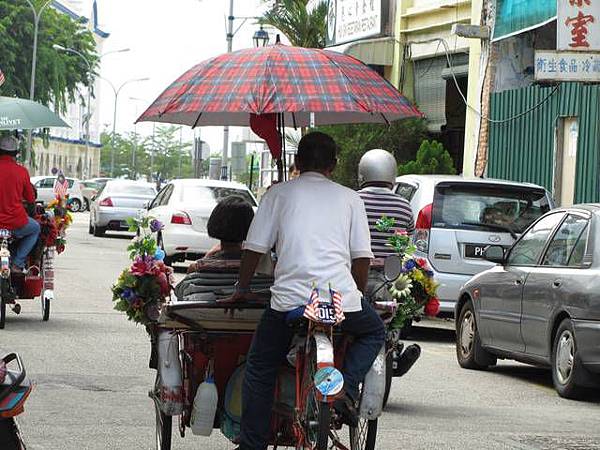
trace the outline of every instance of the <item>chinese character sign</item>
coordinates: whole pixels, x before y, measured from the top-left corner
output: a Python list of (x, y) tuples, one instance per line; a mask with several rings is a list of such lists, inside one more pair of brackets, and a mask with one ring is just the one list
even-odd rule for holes
[(557, 0), (558, 4), (557, 33), (557, 46), (558, 50), (574, 51), (589, 51), (600, 50), (600, 0)]
[(327, 26), (328, 24), (327, 45), (334, 45), (359, 40), (368, 37), (382, 35), (383, 18), (382, 13), (382, 0), (329, 0)]
[(600, 54), (573, 52), (536, 51), (535, 56), (535, 77), (536, 81), (570, 81), (593, 82), (600, 82)]

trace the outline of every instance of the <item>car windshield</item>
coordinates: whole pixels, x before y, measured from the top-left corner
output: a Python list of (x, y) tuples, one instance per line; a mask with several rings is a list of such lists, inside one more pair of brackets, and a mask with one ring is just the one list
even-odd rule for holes
[(110, 192), (110, 194), (133, 195), (147, 196), (152, 197), (156, 195), (156, 193), (153, 187), (136, 184), (114, 184), (108, 186), (107, 192)]
[(218, 202), (229, 196), (237, 196), (241, 197), (245, 200), (252, 206), (256, 206), (256, 203), (250, 193), (246, 190), (227, 187), (203, 186), (183, 186), (181, 197), (181, 202), (185, 204), (189, 203)]
[(441, 184), (437, 186), (433, 210), (432, 221), (432, 227), (462, 229), (502, 231), (513, 233), (522, 233), (534, 221), (542, 215), (551, 209), (545, 191), (541, 189), (505, 185), (477, 184), (464, 184)]

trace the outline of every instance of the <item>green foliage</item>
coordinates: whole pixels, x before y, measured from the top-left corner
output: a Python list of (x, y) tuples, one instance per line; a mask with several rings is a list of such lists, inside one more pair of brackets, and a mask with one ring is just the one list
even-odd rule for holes
[(452, 175), (456, 173), (452, 159), (448, 151), (444, 148), (442, 144), (434, 140), (424, 140), (421, 144), (415, 159), (399, 166), (399, 175), (410, 174), (448, 174)]
[[(154, 139), (150, 136), (145, 138), (133, 133), (125, 135), (115, 133), (115, 177), (125, 176), (131, 179), (136, 179), (142, 177), (153, 179), (158, 172), (161, 179), (166, 179), (192, 177), (194, 173), (190, 151), (191, 142), (182, 142), (180, 147), (179, 128), (174, 126), (156, 127)], [(101, 156), (101, 168), (103, 173), (109, 173), (111, 160), (112, 138), (112, 133), (102, 133), (101, 138), (102, 147)], [(154, 148), (154, 164), (151, 168), (151, 155)], [(135, 149), (135, 168), (133, 164), (133, 153)], [(208, 161), (206, 161), (205, 174), (208, 170)], [(181, 174), (179, 169), (181, 163)]]
[(313, 48), (325, 48), (326, 40), (327, 24), (326, 20), (327, 16), (327, 2), (321, 2), (313, 8), (307, 9), (308, 0), (280, 0), (273, 3), (271, 7), (263, 16), (260, 20), (260, 23), (273, 26), (284, 34), (294, 46)]
[[(48, 7), (42, 13), (39, 26), (35, 91), (35, 99), (46, 105), (52, 102), (58, 111), (64, 112), (69, 102), (73, 101), (81, 85), (90, 86), (93, 82), (93, 74), (89, 73), (88, 67), (81, 57), (51, 48), (55, 43), (68, 48), (72, 48), (82, 53), (94, 68), (98, 61), (93, 34), (68, 16)], [(30, 89), (34, 26), (33, 12), (25, 0), (0, 0), (0, 64), (7, 80), (0, 88), (0, 95), (29, 98)], [(40, 0), (33, 0), (38, 10), (44, 2)]]
[(427, 138), (428, 134), (425, 119), (407, 119), (394, 122), (390, 125), (382, 124), (357, 124), (322, 126), (316, 129), (331, 135), (339, 146), (338, 164), (333, 178), (338, 182), (354, 189), (358, 188), (358, 164), (360, 159), (366, 151), (376, 148), (385, 149), (393, 153), (398, 162), (403, 162), (414, 158), (420, 143)]

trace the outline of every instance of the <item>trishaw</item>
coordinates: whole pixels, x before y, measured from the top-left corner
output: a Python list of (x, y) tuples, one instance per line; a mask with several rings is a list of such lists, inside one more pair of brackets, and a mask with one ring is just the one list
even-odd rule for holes
[[(151, 367), (157, 370), (155, 385), (149, 393), (155, 404), (157, 450), (171, 449), (173, 416), (179, 416), (177, 429), (182, 437), (193, 424), (196, 393), (201, 383), (209, 377), (214, 380), (218, 393), (218, 403), (213, 425), (234, 443), (238, 443), (241, 411), (241, 383), (243, 378), (244, 360), (250, 346), (254, 330), (269, 300), (268, 290), (269, 278), (255, 277), (253, 291), (261, 294), (260, 300), (223, 305), (215, 301), (231, 295), (237, 275), (236, 263), (228, 262), (213, 270), (194, 275), (186, 286), (178, 290), (178, 300), (164, 303), (159, 319), (149, 330), (152, 338)], [(271, 427), (270, 446), (322, 450), (333, 448), (344, 450), (367, 450), (376, 448), (377, 418), (381, 414), (387, 379), (386, 354), (392, 351), (390, 344), (382, 349), (361, 388), (359, 427), (344, 427), (331, 405), (342, 389), (343, 379), (340, 370), (349, 338), (341, 334), (330, 319), (335, 313), (326, 300), (318, 309), (317, 320), (306, 320), (297, 312), (288, 314), (289, 325), (295, 328), (296, 336), (291, 345), (286, 364), (279, 369)], [(383, 274), (379, 273), (377, 288), (370, 290), (375, 293), (398, 276), (400, 270), (397, 258), (391, 257)], [(378, 298), (378, 309), (383, 312), (389, 304)]]
[(9, 304), (14, 312), (20, 315), (21, 307), (17, 300), (40, 298), (42, 321), (48, 321), (50, 316), (50, 305), (54, 297), (54, 273), (53, 264), (56, 250), (54, 246), (45, 246), (41, 239), (29, 258), (29, 269), (27, 273), (11, 273), (10, 264), (11, 252), (14, 252), (15, 242), (9, 230), (0, 229), (0, 329), (5, 328), (6, 310)]

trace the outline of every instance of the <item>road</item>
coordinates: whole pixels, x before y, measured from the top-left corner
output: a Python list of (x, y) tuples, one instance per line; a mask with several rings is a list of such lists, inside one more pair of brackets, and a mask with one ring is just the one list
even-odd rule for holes
[[(24, 301), (21, 315), (8, 314), (6, 328), (0, 332), (0, 348), (21, 353), (36, 387), (27, 404), (21, 423), (30, 449), (154, 449), (154, 411), (147, 394), (155, 373), (147, 368), (149, 343), (144, 329), (126, 320), (123, 315), (112, 310), (110, 286), (128, 262), (125, 251), (130, 236), (91, 237), (87, 233), (87, 214), (78, 214), (68, 236), (67, 251), (56, 259), (56, 297), (49, 322), (43, 323), (38, 302)], [(560, 399), (552, 389), (548, 371), (511, 362), (500, 362), (497, 368), (487, 372), (465, 371), (457, 366), (454, 350), (454, 334), (449, 323), (434, 322), (417, 327), (413, 339), (423, 347), (423, 356), (404, 378), (394, 380), (388, 409), (380, 421), (379, 449), (600, 449), (600, 398), (585, 403)], [(216, 432), (207, 440), (192, 436), (175, 440), (173, 449), (230, 449), (235, 448)]]

